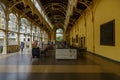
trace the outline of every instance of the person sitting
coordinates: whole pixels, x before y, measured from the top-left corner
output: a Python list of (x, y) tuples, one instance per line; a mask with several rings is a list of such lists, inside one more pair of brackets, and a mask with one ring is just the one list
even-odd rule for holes
[(37, 58), (40, 58), (40, 48), (38, 46), (38, 41), (36, 39), (33, 43), (32, 52), (32, 56), (34, 59), (36, 55)]

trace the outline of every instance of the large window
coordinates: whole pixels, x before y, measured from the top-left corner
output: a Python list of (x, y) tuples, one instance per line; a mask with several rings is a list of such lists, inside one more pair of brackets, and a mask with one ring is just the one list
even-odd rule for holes
[(0, 4), (0, 29), (5, 29), (5, 15), (3, 10)]
[(35, 26), (33, 26), (32, 29), (32, 41), (36, 40), (35, 39)]
[(27, 30), (27, 32), (30, 32), (30, 25), (29, 21), (25, 18), (22, 18), (21, 20), (20, 33), (25, 33), (25, 30)]
[[(29, 21), (25, 18), (21, 18), (21, 22), (20, 31), (21, 35), (20, 36), (20, 42), (28, 41), (26, 43), (27, 47), (28, 46), (30, 42), (29, 43), (30, 39), (30, 25)], [(26, 34), (26, 39), (25, 37)]]
[(1, 29), (0, 32), (0, 52), (1, 54), (3, 50), (4, 40), (4, 33)]
[(1, 28), (0, 33), (0, 52), (1, 54), (3, 50), (4, 40), (4, 35), (5, 35), (3, 31), (4, 28), (5, 30), (5, 16), (2, 6), (0, 4), (0, 30)]
[(16, 32), (18, 32), (18, 28), (17, 17), (12, 13), (10, 13), (9, 16), (8, 29), (8, 45), (16, 45), (17, 43), (17, 36)]
[(106, 23), (101, 25), (100, 28), (100, 44), (103, 45), (111, 46), (115, 46), (115, 20), (111, 20), (113, 21), (110, 21)]
[(63, 41), (63, 29), (60, 29), (60, 28), (56, 30), (56, 41)]
[(8, 32), (8, 45), (17, 45), (17, 34), (13, 32)]
[(18, 27), (17, 18), (12, 12), (9, 16), (9, 20), (8, 29), (10, 31), (18, 32)]
[(40, 36), (40, 28), (38, 26), (36, 29), (36, 32), (37, 40)]

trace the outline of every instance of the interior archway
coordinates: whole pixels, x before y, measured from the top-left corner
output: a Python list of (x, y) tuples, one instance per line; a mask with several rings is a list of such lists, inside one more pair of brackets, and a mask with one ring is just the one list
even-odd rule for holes
[(63, 29), (59, 28), (57, 29), (56, 30), (56, 41), (58, 42), (62, 42), (64, 40), (63, 35), (64, 37), (63, 33)]

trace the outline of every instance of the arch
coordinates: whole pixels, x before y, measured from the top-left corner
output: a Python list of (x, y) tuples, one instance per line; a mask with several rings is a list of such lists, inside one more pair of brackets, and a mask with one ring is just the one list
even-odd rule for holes
[[(46, 13), (49, 16), (49, 14), (50, 14), (54, 12), (55, 15), (56, 15), (55, 13), (59, 13), (60, 15), (65, 16), (65, 13), (59, 10), (55, 10), (55, 11), (50, 11)], [(58, 14), (57, 15), (58, 15)]]
[(21, 24), (20, 29), (20, 33), (25, 33), (25, 28), (31, 27), (30, 26), (30, 22), (25, 18), (21, 18), (21, 22), (20, 20)]
[(26, 11), (21, 14), (23, 15), (20, 15), (20, 19), (21, 18), (27, 13), (32, 10), (30, 9), (32, 8), (25, 10)]
[(84, 5), (92, 12), (91, 8), (85, 3), (80, 1), (77, 1), (80, 3)]
[(0, 5), (4, 12), (5, 14), (5, 5), (0, 2)]
[(22, 22), (27, 25), (30, 25), (29, 21), (25, 18), (21, 18), (21, 22)]
[(54, 19), (52, 18), (55, 17), (58, 19), (64, 19), (66, 18), (62, 15), (57, 14), (55, 15), (50, 16), (49, 20), (50, 19)]
[[(57, 10), (56, 8), (55, 10), (56, 12), (56, 10), (62, 12), (60, 13), (64, 14), (65, 17), (66, 14), (65, 5), (64, 5), (61, 3), (55, 3), (54, 5), (60, 6), (59, 7), (61, 8)], [(51, 13), (48, 11), (47, 13), (46, 11), (48, 8), (52, 7), (52, 3), (49, 3), (45, 5), (45, 10), (46, 14)], [(58, 4), (59, 4), (61, 5), (56, 5)]]
[[(20, 28), (20, 42), (27, 41), (26, 44), (30, 43), (29, 42), (30, 38), (30, 22), (25, 18), (21, 18), (20, 23), (21, 23)], [(26, 38), (25, 36), (26, 34)], [(27, 45), (27, 46), (28, 46), (29, 45)]]
[(10, 7), (9, 10), (10, 10), (16, 5), (22, 2), (23, 1), (19, 1), (17, 2)]
[(55, 23), (54, 27), (55, 25), (54, 29), (56, 29), (60, 28), (64, 30), (64, 26), (63, 28), (64, 23)]
[[(23, 2), (24, 6), (27, 7), (27, 5), (26, 5), (24, 0), (20, 0), (22, 1), (14, 2), (16, 3), (12, 5), (9, 9), (10, 10), (16, 5)], [(30, 8), (31, 11), (32, 9), (32, 7), (28, 7)]]
[(12, 13), (10, 13), (9, 16), (8, 26), (8, 30), (11, 31), (17, 32), (18, 30), (18, 21), (16, 15)]
[(17, 43), (17, 36), (16, 32), (18, 32), (18, 25), (17, 16), (15, 14), (11, 13), (9, 14), (8, 27), (8, 45), (16, 45)]
[(1, 49), (0, 53), (2, 53), (4, 48), (3, 49), (4, 43), (5, 38), (4, 40), (5, 32), (4, 34), (5, 26), (5, 13), (4, 6), (0, 1), (0, 43), (2, 47), (0, 49)]
[(58, 28), (54, 31), (56, 31), (56, 41), (61, 42), (63, 42), (64, 38), (63, 40), (64, 34), (64, 30), (62, 28)]
[[(56, 5), (63, 9), (65, 11), (66, 11), (65, 7), (66, 6), (61, 3), (56, 3), (53, 5)], [(49, 3), (45, 5), (45, 10), (49, 8), (50, 7), (52, 7), (52, 3)], [(59, 4), (59, 5), (58, 6), (58, 4)]]
[(95, 52), (95, 35), (94, 31), (95, 33), (94, 26), (94, 16), (93, 11), (86, 3), (79, 1), (78, 2), (86, 6), (90, 11), (92, 16), (92, 20), (93, 30), (93, 52)]

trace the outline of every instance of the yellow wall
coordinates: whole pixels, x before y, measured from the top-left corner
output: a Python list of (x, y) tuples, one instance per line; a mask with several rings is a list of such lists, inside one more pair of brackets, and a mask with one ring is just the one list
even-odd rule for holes
[[(120, 38), (119, 34), (120, 36), (120, 30), (119, 32), (120, 28), (120, 9), (119, 11), (120, 5), (119, 6), (120, 0), (101, 0), (97, 6), (96, 7), (95, 14), (94, 12), (95, 16), (94, 14), (95, 18), (95, 32), (96, 30), (95, 35), (96, 33), (95, 38), (96, 43), (95, 41), (96, 46), (95, 53), (97, 53), (104, 56), (108, 57), (115, 60), (120, 61)], [(100, 24), (106, 23), (107, 22), (112, 20), (115, 19), (115, 46), (101, 46), (100, 43), (100, 35), (99, 37), (100, 33)]]
[[(93, 52), (95, 53), (111, 59), (118, 61), (120, 61), (120, 35), (119, 37), (120, 33), (120, 9), (119, 11), (120, 5), (119, 6), (120, 0), (97, 0), (97, 1), (94, 5), (92, 11), (93, 9), (94, 15), (94, 23), (92, 23), (92, 15), (90, 11), (91, 10), (86, 10), (86, 20), (84, 18), (85, 17), (80, 17), (78, 21), (76, 23), (77, 27), (79, 27), (79, 37), (83, 35), (87, 34), (87, 43), (86, 41), (87, 49), (88, 51)], [(112, 20), (115, 19), (115, 46), (106, 46), (100, 45), (100, 25), (110, 21)], [(77, 33), (73, 32), (75, 28), (74, 25), (70, 33), (70, 35), (75, 36), (76, 34)], [(94, 37), (95, 51), (93, 51), (93, 32), (94, 34)], [(85, 21), (86, 21), (86, 30), (87, 30), (85, 33)], [(94, 27), (94, 32), (93, 31), (93, 25)]]
[(93, 52), (93, 29), (92, 16), (91, 12), (88, 12), (88, 14), (86, 14), (85, 18), (86, 16), (86, 26), (87, 32), (86, 30), (87, 34), (86, 32), (87, 35), (86, 37), (87, 39), (87, 50)]
[[(76, 41), (73, 43), (74, 45), (79, 47), (79, 38), (85, 36), (86, 35), (85, 32), (86, 28), (85, 30), (85, 22), (84, 18), (81, 18), (77, 20), (75, 24), (72, 28), (70, 32), (70, 38), (71, 42), (70, 42), (72, 46), (72, 37), (76, 39), (76, 35), (78, 35), (78, 42), (76, 44)], [(82, 15), (81, 17), (83, 17)]]

